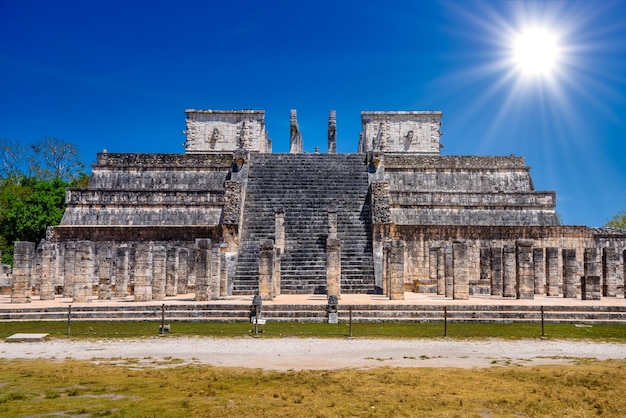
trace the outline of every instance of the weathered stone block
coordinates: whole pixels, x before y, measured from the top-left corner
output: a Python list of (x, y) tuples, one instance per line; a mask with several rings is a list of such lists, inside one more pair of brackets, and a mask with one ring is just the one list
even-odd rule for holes
[(584, 300), (601, 300), (601, 293), (600, 276), (583, 276), (581, 279), (581, 298)]
[(533, 249), (531, 240), (517, 240), (516, 245), (516, 295), (517, 299), (534, 299), (534, 282), (533, 259)]
[(31, 242), (21, 241), (14, 242), (13, 283), (11, 293), (11, 303), (31, 303), (31, 282), (33, 266), (35, 254), (35, 244)]
[(134, 291), (134, 301), (139, 302), (152, 301), (152, 282), (151, 284), (153, 273), (153, 254), (151, 245), (144, 243), (140, 243), (135, 250), (135, 257), (134, 276), (135, 280)]
[(79, 303), (90, 302), (94, 280), (94, 246), (92, 241), (76, 241), (74, 274), (75, 278), (72, 298), (74, 303)]
[(503, 248), (503, 297), (516, 297), (516, 250), (514, 245), (505, 245)]
[(559, 274), (559, 253), (558, 248), (554, 247), (547, 247), (546, 250), (546, 272), (547, 292), (547, 296), (559, 296), (560, 292), (560, 286), (561, 278)]
[(576, 258), (576, 249), (562, 249), (563, 267), (563, 298), (577, 298), (577, 288), (576, 290), (577, 280), (578, 266)]
[(469, 282), (467, 245), (465, 241), (455, 241), (453, 244), (453, 261), (454, 265), (453, 290), (453, 299), (458, 300), (465, 300), (469, 299)]

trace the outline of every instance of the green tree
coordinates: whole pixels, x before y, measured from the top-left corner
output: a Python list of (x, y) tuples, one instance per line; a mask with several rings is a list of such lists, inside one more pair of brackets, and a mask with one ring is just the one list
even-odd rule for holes
[(42, 180), (31, 177), (23, 177), (18, 179), (5, 179), (0, 186), (0, 249), (3, 263), (12, 263), (13, 245), (14, 241), (23, 240), (37, 243), (45, 237), (47, 226), (59, 224), (63, 215), (65, 190), (70, 184), (62, 179)]
[(618, 228), (622, 229), (626, 229), (626, 210), (621, 210), (623, 211), (618, 212), (614, 217), (605, 224), (606, 227)]

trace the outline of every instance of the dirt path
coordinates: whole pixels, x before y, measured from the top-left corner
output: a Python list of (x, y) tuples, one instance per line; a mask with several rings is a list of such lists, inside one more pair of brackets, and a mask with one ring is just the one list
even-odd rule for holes
[(613, 359), (626, 359), (626, 344), (540, 340), (507, 341), (494, 339), (479, 341), (464, 341), (439, 339), (425, 340), (329, 339), (306, 339), (294, 338), (270, 339), (245, 337), (235, 338), (153, 337), (141, 339), (83, 340), (79, 341), (53, 340), (34, 343), (12, 343), (0, 342), (0, 357), (7, 359), (27, 358), (74, 359), (101, 361), (116, 361), (120, 359), (139, 359), (138, 364), (150, 365), (173, 358), (188, 363), (273, 370), (291, 370), (387, 367), (452, 367), (471, 368), (513, 364), (520, 365), (560, 364), (580, 358)]

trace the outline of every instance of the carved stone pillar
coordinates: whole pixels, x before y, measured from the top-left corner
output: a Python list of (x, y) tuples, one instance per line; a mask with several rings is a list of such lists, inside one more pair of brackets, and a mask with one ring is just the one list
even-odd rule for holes
[(195, 296), (195, 301), (205, 301), (209, 300), (209, 280), (211, 264), (211, 239), (196, 239), (196, 273)]
[(516, 299), (534, 299), (534, 282), (533, 259), (533, 240), (517, 240), (516, 245)]
[(98, 296), (98, 300), (111, 300), (111, 272), (112, 268), (111, 255), (111, 250), (108, 248), (100, 248), (96, 251), (97, 263)]
[(215, 300), (219, 299), (220, 293), (220, 263), (221, 259), (220, 254), (220, 249), (219, 245), (214, 245), (211, 249), (210, 267), (208, 287), (208, 296), (209, 300)]
[(160, 245), (152, 246), (153, 258), (153, 266), (152, 289), (152, 300), (164, 300), (166, 291), (166, 248)]
[(601, 251), (597, 248), (585, 248), (584, 253), (584, 276), (595, 276), (602, 277), (602, 255)]
[(514, 245), (505, 245), (503, 248), (503, 297), (516, 297), (516, 250)]
[(445, 295), (446, 291), (445, 275), (444, 248), (440, 247), (437, 250), (437, 295)]
[(329, 113), (328, 132), (328, 154), (335, 154), (336, 152), (337, 131), (336, 118), (336, 111), (331, 109)]
[(54, 300), (54, 292), (53, 273), (55, 270), (56, 253), (54, 244), (53, 244), (48, 241), (45, 241), (40, 245), (41, 249), (41, 268), (40, 272), (41, 276), (40, 293), (40, 300)]
[(177, 273), (178, 277), (177, 294), (185, 294), (189, 293), (188, 282), (188, 268), (189, 250), (186, 248), (180, 248), (178, 255), (178, 271)]
[(391, 241), (386, 241), (382, 243), (382, 283), (381, 287), (382, 289), (382, 293), (388, 297), (390, 297), (390, 279), (391, 271), (389, 262), (390, 262)]
[(576, 298), (577, 294), (576, 287), (577, 282), (576, 277), (578, 270), (578, 265), (576, 259), (576, 249), (562, 249), (563, 267), (563, 298)]
[(115, 255), (115, 297), (122, 298), (128, 295), (128, 284), (130, 276), (130, 251), (129, 247), (117, 247)]
[(492, 247), (490, 252), (491, 258), (491, 295), (498, 296), (503, 296), (503, 272), (502, 247)]
[(11, 303), (31, 303), (31, 283), (34, 259), (35, 255), (35, 244), (31, 242), (23, 241), (14, 242), (14, 253), (13, 278), (11, 296)]
[(89, 241), (76, 241), (75, 261), (75, 265), (74, 269), (75, 277), (73, 293), (72, 297), (74, 303), (79, 303), (90, 302), (94, 279), (94, 249), (93, 242)]
[(326, 264), (327, 294), (339, 297), (341, 293), (341, 243), (340, 239), (328, 237), (326, 245), (326, 253), (327, 257)]
[(547, 296), (559, 296), (560, 292), (559, 277), (559, 253), (558, 248), (554, 247), (547, 247), (546, 250), (546, 274), (547, 292)]
[(144, 243), (142, 243), (136, 246), (135, 255), (134, 278), (135, 279), (134, 292), (134, 301), (139, 302), (146, 302), (152, 300), (152, 286), (151, 281), (153, 274), (153, 254), (151, 245)]
[(391, 242), (390, 255), (388, 265), (390, 269), (389, 292), (389, 296), (391, 300), (404, 300), (404, 257), (405, 243), (401, 240), (394, 240)]
[(166, 273), (165, 292), (165, 296), (176, 296), (178, 293), (178, 283), (179, 261), (179, 257), (180, 247), (172, 247), (167, 250), (166, 255)]
[(480, 260), (479, 258), (480, 279), (479, 281), (480, 285), (487, 285), (491, 289), (492, 278), (491, 257), (491, 248), (487, 247), (481, 247), (479, 253)]
[(602, 256), (602, 295), (606, 297), (615, 297), (617, 294), (618, 266), (619, 262), (619, 256), (617, 250), (614, 248), (604, 248)]
[(534, 294), (546, 294), (546, 284), (545, 265), (544, 248), (534, 248), (532, 256), (533, 261), (534, 279)]
[(454, 268), (453, 249), (452, 245), (448, 244), (445, 246), (444, 253), (445, 279), (445, 297), (453, 297), (453, 288)]
[(274, 244), (273, 240), (264, 240), (260, 243), (259, 266), (259, 289), (258, 293), (263, 300), (270, 300), (274, 298), (273, 289), (274, 291), (273, 280), (275, 251), (274, 250)]
[(458, 300), (465, 300), (469, 299), (469, 282), (467, 244), (463, 241), (454, 241), (452, 246), (453, 250), (453, 299)]
[(74, 269), (75, 265), (75, 250), (76, 252), (75, 242), (70, 241), (65, 243), (65, 249), (63, 259), (63, 267), (64, 271), (63, 275), (64, 279), (63, 286), (63, 297), (72, 297), (74, 283), (75, 277)]
[(302, 135), (299, 129), (297, 118), (297, 111), (292, 109), (290, 112), (290, 149), (289, 153), (294, 153), (298, 154), (303, 152), (303, 144)]
[(275, 208), (275, 243), (274, 248), (280, 248), (284, 253), (285, 243), (285, 229), (284, 225), (285, 221), (285, 215), (284, 208)]
[(437, 276), (437, 272), (438, 268), (437, 261), (438, 247), (430, 247), (428, 255), (429, 279), (429, 285), (433, 285), (438, 288)]
[(601, 300), (601, 293), (600, 276), (583, 276), (581, 279), (581, 296), (582, 300)]

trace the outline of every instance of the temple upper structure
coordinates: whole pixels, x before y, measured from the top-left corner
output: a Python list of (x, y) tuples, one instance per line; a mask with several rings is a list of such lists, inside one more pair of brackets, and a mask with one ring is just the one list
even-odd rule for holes
[(389, 153), (401, 152), (406, 153), (430, 154), (435, 155), (440, 154), (441, 123), (442, 111), (405, 111), (387, 112), (371, 111), (361, 113), (362, 121), (362, 130), (359, 145), (359, 152), (379, 151)]
[(265, 111), (261, 110), (199, 110), (189, 109), (185, 111), (187, 118), (187, 127), (185, 131), (186, 137), (185, 147), (187, 153), (232, 151), (238, 149), (260, 152), (271, 152), (271, 142), (265, 129)]

